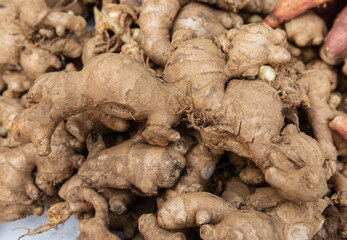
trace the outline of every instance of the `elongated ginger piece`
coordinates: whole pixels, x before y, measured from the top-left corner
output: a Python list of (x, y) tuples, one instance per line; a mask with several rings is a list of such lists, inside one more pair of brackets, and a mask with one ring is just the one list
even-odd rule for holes
[[(130, 120), (147, 120), (147, 124), (142, 134), (150, 144), (165, 146), (171, 141), (178, 141), (181, 135), (170, 127), (180, 120), (180, 102), (182, 98), (177, 90), (171, 86), (163, 84), (157, 79), (138, 62), (124, 55), (107, 53), (98, 56), (89, 61), (80, 72), (57, 72), (44, 74), (37, 79), (27, 95), (28, 102), (38, 103), (31, 108), (27, 109), (15, 118), (12, 127), (12, 131), (16, 140), (23, 142), (31, 141), (37, 147), (39, 155), (46, 155), (50, 153), (50, 140), (52, 133), (58, 124), (63, 120), (84, 111), (97, 109), (110, 115)], [(145, 88), (147, 94), (142, 94)], [(37, 130), (32, 131), (33, 127)]]
[(308, 10), (326, 2), (331, 1), (329, 0), (279, 0), (273, 12), (266, 17), (263, 22), (264, 23), (274, 28), (278, 27), (280, 24), (284, 22), (292, 19)]
[(217, 36), (215, 41), (228, 56), (228, 60), (226, 66), (226, 75), (230, 78), (241, 77), (255, 77), (258, 73), (260, 66), (266, 64), (273, 66), (289, 62), (291, 57), (289, 52), (285, 48), (286, 40), (286, 36), (285, 32), (279, 29), (274, 30), (270, 27), (264, 24), (258, 23), (241, 26), (240, 29), (232, 29), (224, 34)]
[(242, 18), (235, 13), (220, 10), (216, 10), (212, 8), (202, 4), (198, 3), (190, 3), (182, 8), (182, 10), (178, 14), (174, 22), (172, 29), (173, 33), (180, 29), (190, 29), (193, 33), (193, 37), (204, 37), (208, 39), (213, 39), (217, 35), (221, 34), (228, 30), (232, 28), (239, 28), (243, 23)]
[[(101, 136), (96, 135), (92, 135), (88, 140), (88, 148), (90, 153), (86, 161), (79, 170), (78, 174), (84, 181), (97, 188), (102, 188), (109, 187), (121, 189), (130, 189), (138, 195), (153, 196), (157, 195), (158, 188), (170, 188), (174, 186), (185, 164), (184, 154), (188, 151), (192, 144), (191, 138), (185, 137), (181, 140), (172, 144), (165, 148), (150, 145), (146, 143), (142, 137), (138, 135), (131, 139), (113, 147), (106, 149), (102, 141)], [(138, 173), (138, 169), (142, 169), (140, 176)]]
[(166, 229), (171, 230), (194, 227), (200, 226), (204, 224), (216, 224), (220, 222), (226, 216), (236, 210), (231, 206), (223, 199), (217, 196), (210, 193), (204, 192), (194, 192), (192, 193), (186, 193), (177, 195), (166, 201), (158, 211), (158, 224), (162, 227)]
[(330, 93), (334, 88), (337, 81), (337, 76), (327, 65), (322, 62), (314, 62), (311, 68), (304, 72), (301, 77), (297, 82), (300, 88), (305, 93), (306, 93), (309, 99), (310, 108), (307, 109), (308, 119), (313, 129), (315, 137), (322, 147), (325, 154), (325, 159), (335, 160), (337, 156), (336, 149), (333, 143), (331, 132), (328, 125), (330, 120), (334, 117), (334, 113), (332, 109), (328, 103)]
[(145, 240), (150, 240), (154, 239), (163, 240), (186, 240), (186, 238), (184, 234), (179, 232), (171, 232), (167, 230), (164, 229), (158, 225), (156, 217), (152, 214), (144, 214), (138, 219), (139, 229), (139, 230), (144, 237)]
[(172, 27), (172, 23), (180, 7), (179, 0), (173, 0), (169, 1), (165, 0), (142, 0), (142, 8), (138, 22), (141, 29), (134, 34), (135, 41), (139, 42), (145, 53), (152, 61), (161, 66), (164, 67), (167, 59), (167, 54), (170, 50), (170, 38), (169, 31)]
[(347, 22), (347, 5), (338, 15), (333, 25), (325, 39), (324, 44), (320, 51), (320, 56), (322, 60), (328, 64), (332, 65), (336, 65), (342, 63), (347, 56), (347, 45), (346, 40), (347, 32), (346, 28)]
[(130, 127), (130, 123), (126, 120), (107, 114), (98, 111), (90, 110), (68, 118), (66, 125), (67, 130), (75, 137), (81, 142), (85, 141), (88, 134), (93, 130), (101, 134), (108, 131), (104, 128), (108, 128), (114, 131), (123, 132), (127, 131)]
[(295, 42), (296, 45), (300, 47), (313, 46), (317, 46), (322, 44), (324, 40), (324, 36), (325, 36), (327, 32), (327, 28), (323, 19), (311, 12), (304, 14), (299, 16), (285, 23), (285, 29), (287, 34), (288, 40)]

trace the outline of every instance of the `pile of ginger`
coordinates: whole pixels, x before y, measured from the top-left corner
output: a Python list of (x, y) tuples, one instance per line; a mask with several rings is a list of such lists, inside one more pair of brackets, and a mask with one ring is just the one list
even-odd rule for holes
[[(20, 238), (39, 234), (57, 227), (74, 215), (79, 219), (79, 240), (117, 240), (121, 239), (146, 240), (202, 239), (207, 240), (311, 240), (345, 239), (347, 235), (347, 8), (344, 0), (141, 0), (26, 0), (0, 0), (0, 203), (0, 222), (4, 223), (34, 215), (42, 215), (46, 206), (47, 223), (30, 231)], [(122, 231), (122, 236), (115, 235), (113, 231)]]

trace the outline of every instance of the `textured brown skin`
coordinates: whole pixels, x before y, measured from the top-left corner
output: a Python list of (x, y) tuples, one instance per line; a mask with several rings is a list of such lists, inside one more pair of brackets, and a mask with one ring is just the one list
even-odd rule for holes
[(285, 32), (279, 29), (274, 30), (270, 27), (264, 24), (259, 23), (250, 24), (241, 26), (240, 29), (232, 29), (222, 35), (217, 37), (216, 42), (228, 56), (225, 73), (230, 78), (241, 77), (255, 77), (258, 73), (260, 65), (268, 64), (272, 66), (276, 66), (290, 61), (291, 57), (289, 52), (285, 49), (286, 41), (286, 36)]
[(44, 73), (50, 68), (58, 69), (61, 68), (62, 64), (60, 60), (56, 55), (45, 49), (37, 47), (33, 47), (31, 48), (29, 47), (22, 51), (20, 57), (20, 63), (25, 73), (29, 78), (34, 79), (38, 78), (40, 76)]
[(308, 96), (310, 108), (307, 109), (308, 120), (310, 123), (313, 129), (315, 137), (320, 144), (322, 148), (325, 153), (325, 159), (336, 160), (337, 154), (336, 149), (333, 143), (331, 132), (328, 125), (330, 120), (334, 117), (334, 113), (332, 109), (328, 103), (330, 93), (334, 88), (337, 81), (337, 77), (335, 73), (327, 67), (328, 66), (321, 62), (315, 62), (312, 68), (304, 72), (301, 77), (297, 82), (301, 90)]
[(231, 11), (236, 12), (241, 9), (245, 7), (250, 0), (197, 0), (200, 2), (209, 3), (207, 4), (216, 5), (222, 9)]
[(286, 201), (286, 200), (281, 197), (272, 187), (262, 187), (260, 188), (256, 188), (255, 193), (249, 196), (246, 203), (248, 208), (253, 208), (257, 210), (258, 211), (262, 211), (262, 212), (273, 208), (278, 206)]
[(248, 12), (255, 13), (257, 13), (268, 14), (272, 12), (276, 6), (278, 0), (252, 0), (245, 6), (244, 10)]
[(89, 110), (91, 111), (86, 111), (74, 116), (68, 118), (66, 123), (66, 127), (69, 132), (81, 142), (85, 141), (88, 134), (93, 130), (101, 134), (107, 133), (107, 128), (119, 132), (124, 132), (128, 130), (130, 126), (129, 121), (107, 114), (93, 110)]
[(323, 19), (311, 12), (299, 16), (285, 23), (285, 28), (287, 35), (289, 41), (295, 42), (296, 45), (300, 47), (313, 46), (317, 46), (322, 44), (324, 40), (324, 36), (325, 36), (327, 32), (327, 28)]
[(347, 56), (347, 45), (346, 41), (347, 35), (347, 27), (346, 29), (347, 21), (347, 5), (338, 15), (335, 21), (333, 26), (330, 30), (327, 36), (326, 36), (324, 44), (320, 52), (320, 56), (322, 60), (331, 65), (336, 65), (342, 63)]
[[(327, 191), (325, 175), (322, 166), (324, 161), (321, 150), (315, 140), (303, 134), (299, 134), (294, 126), (288, 127), (284, 134), (295, 140), (285, 145), (282, 140), (272, 145), (273, 138), (279, 138), (284, 124), (284, 117), (283, 113), (284, 105), (275, 88), (262, 81), (253, 81), (231, 80), (225, 88), (225, 84), (228, 78), (224, 73), (224, 69), (229, 69), (225, 57), (210, 40), (199, 38), (189, 40), (189, 35), (178, 30), (172, 38), (179, 42), (177, 35), (181, 34), (187, 40), (176, 43), (177, 47), (171, 54), (164, 71), (165, 81), (175, 86), (185, 96), (188, 109), (188, 119), (200, 132), (205, 143), (208, 147), (223, 150), (231, 151), (239, 155), (252, 159), (264, 174), (268, 183), (273, 184), (278, 190), (282, 188), (281, 193), (285, 197), (295, 201), (314, 201), (323, 196)], [(261, 30), (256, 42), (248, 42), (252, 47), (266, 51), (266, 45), (258, 46), (259, 40), (262, 34), (272, 39), (283, 41), (283, 32), (276, 33), (270, 28), (260, 24), (251, 24), (234, 31), (242, 36), (242, 32)], [(229, 53), (242, 48), (245, 39), (233, 42), (232, 38), (233, 47)], [(285, 154), (285, 148), (293, 149), (296, 155), (290, 156)], [(312, 158), (307, 149), (311, 149), (318, 158)], [(299, 141), (303, 144), (297, 147), (295, 141)], [(302, 153), (304, 164), (298, 158)], [(309, 173), (310, 178), (305, 178), (305, 173)], [(261, 59), (272, 59), (266, 55)], [(237, 52), (232, 58), (239, 58)], [(273, 49), (282, 48), (276, 45)], [(226, 45), (223, 50), (228, 50)], [(258, 72), (258, 66), (254, 69)], [(271, 52), (267, 53), (271, 56)]]
[(202, 239), (207, 239), (211, 240), (224, 239), (228, 240), (237, 239), (251, 240), (256, 239), (301, 240), (309, 240), (316, 234), (321, 227), (324, 221), (324, 219), (321, 213), (328, 204), (323, 200), (319, 200), (319, 202), (304, 203), (298, 204), (289, 201), (275, 208), (266, 214), (264, 213), (251, 210), (236, 211), (228, 215), (218, 224), (214, 226), (208, 225), (201, 226), (200, 231), (200, 235)]
[(27, 77), (25, 73), (23, 71), (17, 72), (19, 71), (5, 71), (2, 76), (2, 78), (3, 82), (7, 85), (7, 89), (3, 92), (3, 96), (13, 97), (17, 97), (23, 93), (29, 90), (33, 82), (33, 80)]
[(164, 67), (167, 59), (167, 54), (170, 50), (169, 31), (172, 27), (172, 23), (180, 7), (179, 0), (142, 0), (142, 8), (138, 22), (140, 29), (138, 33), (134, 35), (135, 40), (140, 43), (145, 53), (152, 61), (161, 66)]
[(234, 13), (220, 10), (217, 10), (205, 5), (198, 3), (190, 3), (182, 8), (178, 14), (173, 24), (171, 32), (173, 33), (180, 29), (189, 29), (193, 32), (193, 37), (203, 37), (207, 39), (213, 39), (215, 36), (223, 33), (227, 30), (233, 28), (239, 28), (243, 23), (242, 18), (238, 15)]
[(186, 160), (185, 173), (181, 175), (178, 181), (174, 187), (166, 190), (165, 198), (168, 199), (178, 194), (203, 191), (206, 187), (208, 183), (223, 152), (224, 151), (214, 151), (205, 146), (204, 142), (198, 134), (193, 134), (198, 138), (198, 143), (189, 150), (185, 157)]
[(166, 230), (158, 225), (156, 217), (152, 214), (142, 214), (138, 220), (138, 225), (139, 230), (144, 237), (145, 240), (150, 240), (154, 239), (159, 240), (186, 240), (186, 238), (184, 234), (179, 232), (171, 232), (167, 230)]
[(245, 204), (247, 198), (250, 194), (250, 190), (249, 187), (238, 178), (237, 177), (233, 177), (226, 182), (225, 188), (221, 196), (226, 202), (237, 208), (239, 208), (243, 205)]
[(169, 230), (173, 230), (178, 229), (195, 227), (200, 226), (204, 224), (215, 224), (219, 223), (222, 219), (230, 213), (236, 210), (228, 204), (225, 200), (217, 196), (210, 193), (204, 192), (194, 192), (192, 193), (186, 193), (177, 195), (166, 201), (158, 211), (158, 224), (162, 227)]
[(250, 185), (260, 185), (265, 183), (265, 179), (263, 174), (260, 169), (252, 166), (248, 165), (241, 171), (239, 175), (241, 180), (246, 183)]
[(264, 213), (250, 210), (246, 210), (242, 211), (237, 211), (232, 213), (228, 215), (218, 224), (214, 226), (210, 225), (204, 225), (200, 227), (200, 237), (204, 240), (217, 240), (221, 239), (230, 240), (236, 239), (249, 240), (256, 240), (269, 239), (284, 240), (285, 238), (281, 234), (276, 228), (279, 223), (276, 222)]
[(16, 115), (24, 109), (19, 99), (4, 97), (5, 96), (0, 96), (0, 113), (1, 111), (0, 118), (0, 135), (1, 137), (5, 137), (9, 134), (12, 120)]
[(326, 2), (331, 1), (329, 0), (279, 0), (273, 12), (266, 17), (263, 21), (263, 23), (267, 24), (272, 27), (275, 28), (279, 26), (282, 23), (286, 21), (290, 20), (312, 8), (317, 7), (317, 6)]
[(83, 17), (63, 12), (56, 11), (49, 9), (44, 0), (28, 0), (30, 1), (22, 0), (15, 0), (14, 2), (18, 10), (20, 22), (26, 25), (27, 27), (32, 28), (51, 27), (55, 28), (57, 35), (60, 36), (64, 35), (66, 30), (73, 32), (78, 36), (82, 34), (87, 24)]
[(50, 40), (44, 42), (42, 47), (49, 50), (52, 53), (58, 55), (56, 54), (61, 54), (69, 58), (77, 58), (81, 56), (82, 52), (82, 47), (74, 38), (70, 37), (66, 38), (61, 38)]
[[(89, 155), (86, 162), (80, 168), (78, 174), (81, 178), (92, 186), (98, 188), (103, 188), (108, 187), (122, 189), (130, 189), (137, 194), (148, 196), (153, 196), (157, 195), (158, 188), (169, 188), (173, 187), (185, 165), (184, 155), (192, 145), (191, 138), (184, 137), (179, 141), (164, 148), (150, 145), (145, 142), (142, 137), (137, 136), (114, 147), (102, 150), (102, 140), (100, 136), (92, 136), (88, 141)], [(141, 175), (138, 174), (139, 169), (141, 169)]]
[[(80, 72), (57, 72), (44, 74), (37, 80), (26, 96), (29, 102), (38, 103), (33, 108), (27, 109), (17, 116), (13, 123), (12, 128), (16, 140), (23, 142), (32, 141), (37, 148), (40, 155), (47, 155), (50, 151), (50, 139), (53, 131), (62, 120), (87, 110), (98, 110), (111, 115), (130, 120), (147, 120), (146, 128), (142, 132), (148, 143), (165, 146), (171, 141), (177, 141), (180, 137), (179, 133), (173, 130), (171, 126), (180, 120), (180, 103), (181, 97), (176, 89), (162, 83), (157, 79), (139, 63), (125, 55), (107, 53), (99, 55), (88, 62)], [(37, 129), (34, 133), (33, 128)]]

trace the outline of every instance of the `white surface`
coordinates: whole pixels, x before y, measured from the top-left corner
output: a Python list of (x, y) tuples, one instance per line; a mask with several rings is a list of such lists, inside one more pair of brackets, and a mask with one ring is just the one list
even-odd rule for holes
[[(48, 223), (48, 221), (45, 217), (45, 213), (38, 217), (32, 216), (12, 222), (6, 223), (0, 223), (0, 240), (16, 240), (22, 235), (26, 233), (27, 231), (23, 229), (16, 229), (14, 228), (22, 227), (29, 228), (31, 231), (42, 224)], [(59, 230), (52, 229), (47, 232), (32, 236), (26, 236), (20, 240), (47, 240), (45, 239), (54, 240), (74, 240), (78, 237), (79, 233), (78, 224), (78, 220), (72, 215), (68, 221), (58, 226)]]

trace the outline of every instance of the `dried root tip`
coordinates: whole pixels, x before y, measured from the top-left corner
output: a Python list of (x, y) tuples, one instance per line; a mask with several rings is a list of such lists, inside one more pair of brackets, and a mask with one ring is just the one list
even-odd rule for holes
[(329, 123), (329, 127), (333, 130), (339, 133), (340, 136), (346, 141), (347, 141), (347, 117), (343, 116), (337, 116)]
[(274, 69), (270, 66), (266, 65), (261, 65), (263, 66), (260, 66), (258, 74), (258, 78), (261, 80), (265, 80), (271, 83), (272, 82), (274, 81), (276, 77), (276, 73)]
[(57, 225), (63, 223), (67, 221), (73, 213), (69, 203), (65, 202), (61, 202), (54, 205), (47, 211), (46, 216), (46, 217), (48, 220), (50, 222)]

